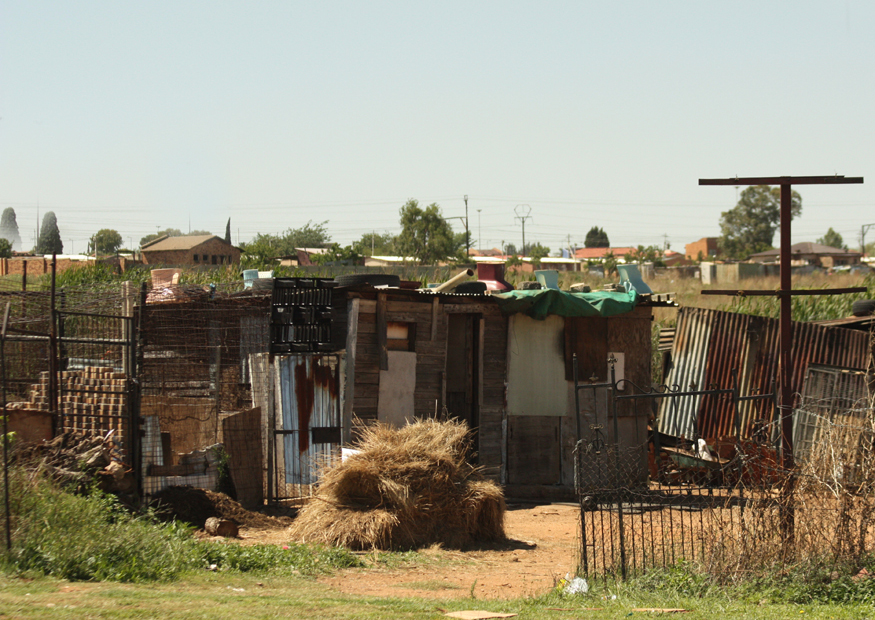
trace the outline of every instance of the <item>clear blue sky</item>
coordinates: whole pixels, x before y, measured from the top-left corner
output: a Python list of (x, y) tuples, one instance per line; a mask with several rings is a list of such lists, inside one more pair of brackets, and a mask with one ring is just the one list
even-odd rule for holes
[(789, 2), (362, 2), (53, 2), (0, 0), (0, 208), (13, 206), (26, 244), (32, 243), (38, 212), (55, 211), (67, 251), (81, 252), (97, 229), (113, 228), (134, 241), (158, 228), (205, 229), (221, 235), (230, 216), (235, 241), (324, 219), (334, 240), (346, 244), (370, 230), (397, 231), (398, 210), (409, 197), (440, 204), (446, 217), (464, 216), (463, 195), (468, 194), (472, 237), (484, 247), (521, 239), (513, 208), (526, 203), (532, 209), (525, 236), (556, 249), (568, 242), (581, 244), (590, 226), (603, 226), (614, 245), (670, 243), (676, 250), (701, 237), (719, 235), (719, 214), (735, 205), (735, 187), (699, 187), (699, 177), (844, 174), (867, 177), (863, 186), (800, 187), (804, 215), (793, 224), (793, 241), (813, 241), (831, 226), (856, 246), (861, 225), (875, 222), (875, 2)]

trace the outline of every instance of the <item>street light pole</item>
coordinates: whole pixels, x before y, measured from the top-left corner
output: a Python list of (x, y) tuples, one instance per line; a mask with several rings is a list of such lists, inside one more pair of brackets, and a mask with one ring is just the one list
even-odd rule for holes
[(480, 215), (481, 209), (477, 209), (478, 215), (478, 249), (482, 251), (482, 237), (481, 224)]
[(466, 239), (466, 257), (470, 256), (470, 241), (468, 221), (468, 195), (464, 195), (465, 209), (465, 217)]

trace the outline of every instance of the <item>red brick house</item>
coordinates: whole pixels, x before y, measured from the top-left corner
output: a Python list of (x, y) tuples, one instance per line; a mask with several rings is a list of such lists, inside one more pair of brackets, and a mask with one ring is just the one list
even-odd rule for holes
[(686, 259), (694, 261), (697, 260), (703, 260), (707, 261), (712, 260), (718, 255), (719, 251), (718, 243), (719, 239), (715, 237), (706, 237), (696, 241), (685, 245), (685, 253)]
[(142, 260), (144, 264), (153, 265), (216, 265), (239, 264), (241, 251), (220, 237), (213, 235), (192, 235), (188, 236), (165, 236), (148, 243), (141, 247)]

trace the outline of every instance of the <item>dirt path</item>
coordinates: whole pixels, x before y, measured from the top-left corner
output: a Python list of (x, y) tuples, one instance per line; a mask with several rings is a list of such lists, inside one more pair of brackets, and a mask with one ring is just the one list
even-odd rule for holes
[[(502, 598), (539, 595), (554, 587), (559, 579), (574, 571), (578, 562), (579, 508), (571, 504), (510, 504), (504, 518), (507, 541), (474, 550), (458, 551), (434, 547), (407, 556), (362, 554), (368, 568), (343, 570), (319, 581), (344, 593), (381, 596), (409, 596), (438, 598), (457, 597)], [(222, 494), (189, 497), (191, 489), (180, 497), (167, 496), (193, 514), (187, 517), (192, 522), (204, 521), (208, 515), (219, 514), (240, 523), (238, 542), (242, 544), (261, 544), (282, 545), (291, 542), (288, 526), (292, 521), (287, 516), (269, 517), (247, 511)], [(197, 534), (203, 538), (211, 538), (202, 530)]]
[[(473, 593), (476, 598), (503, 598), (542, 594), (554, 586), (557, 580), (573, 570), (576, 564), (579, 514), (576, 506), (560, 504), (510, 506), (506, 515), (506, 530), (510, 541), (493, 549), (466, 551), (428, 549), (421, 552), (421, 561), (405, 562), (395, 569), (378, 565), (363, 569), (351, 569), (338, 572), (319, 581), (335, 589), (348, 594), (383, 596), (411, 596), (432, 598), (469, 597)], [(262, 530), (242, 529), (242, 541), (281, 544), (288, 541), (284, 530)]]

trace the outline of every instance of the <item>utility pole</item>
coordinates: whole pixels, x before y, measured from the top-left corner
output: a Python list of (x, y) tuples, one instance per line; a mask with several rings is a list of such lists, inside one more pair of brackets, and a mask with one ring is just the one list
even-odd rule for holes
[(470, 255), (469, 251), (470, 247), (470, 238), (469, 234), (468, 217), (468, 195), (464, 195), (465, 209), (465, 219), (466, 241), (466, 257)]
[(669, 248), (668, 239), (669, 235), (666, 233), (663, 234), (664, 240), (664, 246), (663, 251), (667, 250)]
[(480, 217), (481, 209), (477, 209), (478, 215), (478, 249), (482, 251), (482, 238), (481, 221)]
[(875, 223), (871, 224), (866, 224), (861, 227), (861, 253), (864, 257), (866, 256), (865, 235), (871, 227), (875, 226)]
[(527, 204), (520, 204), (515, 207), (515, 219), (520, 220), (522, 225), (522, 243), (521, 256), (526, 256), (525, 231), (525, 224), (527, 219), (531, 219), (531, 207)]

